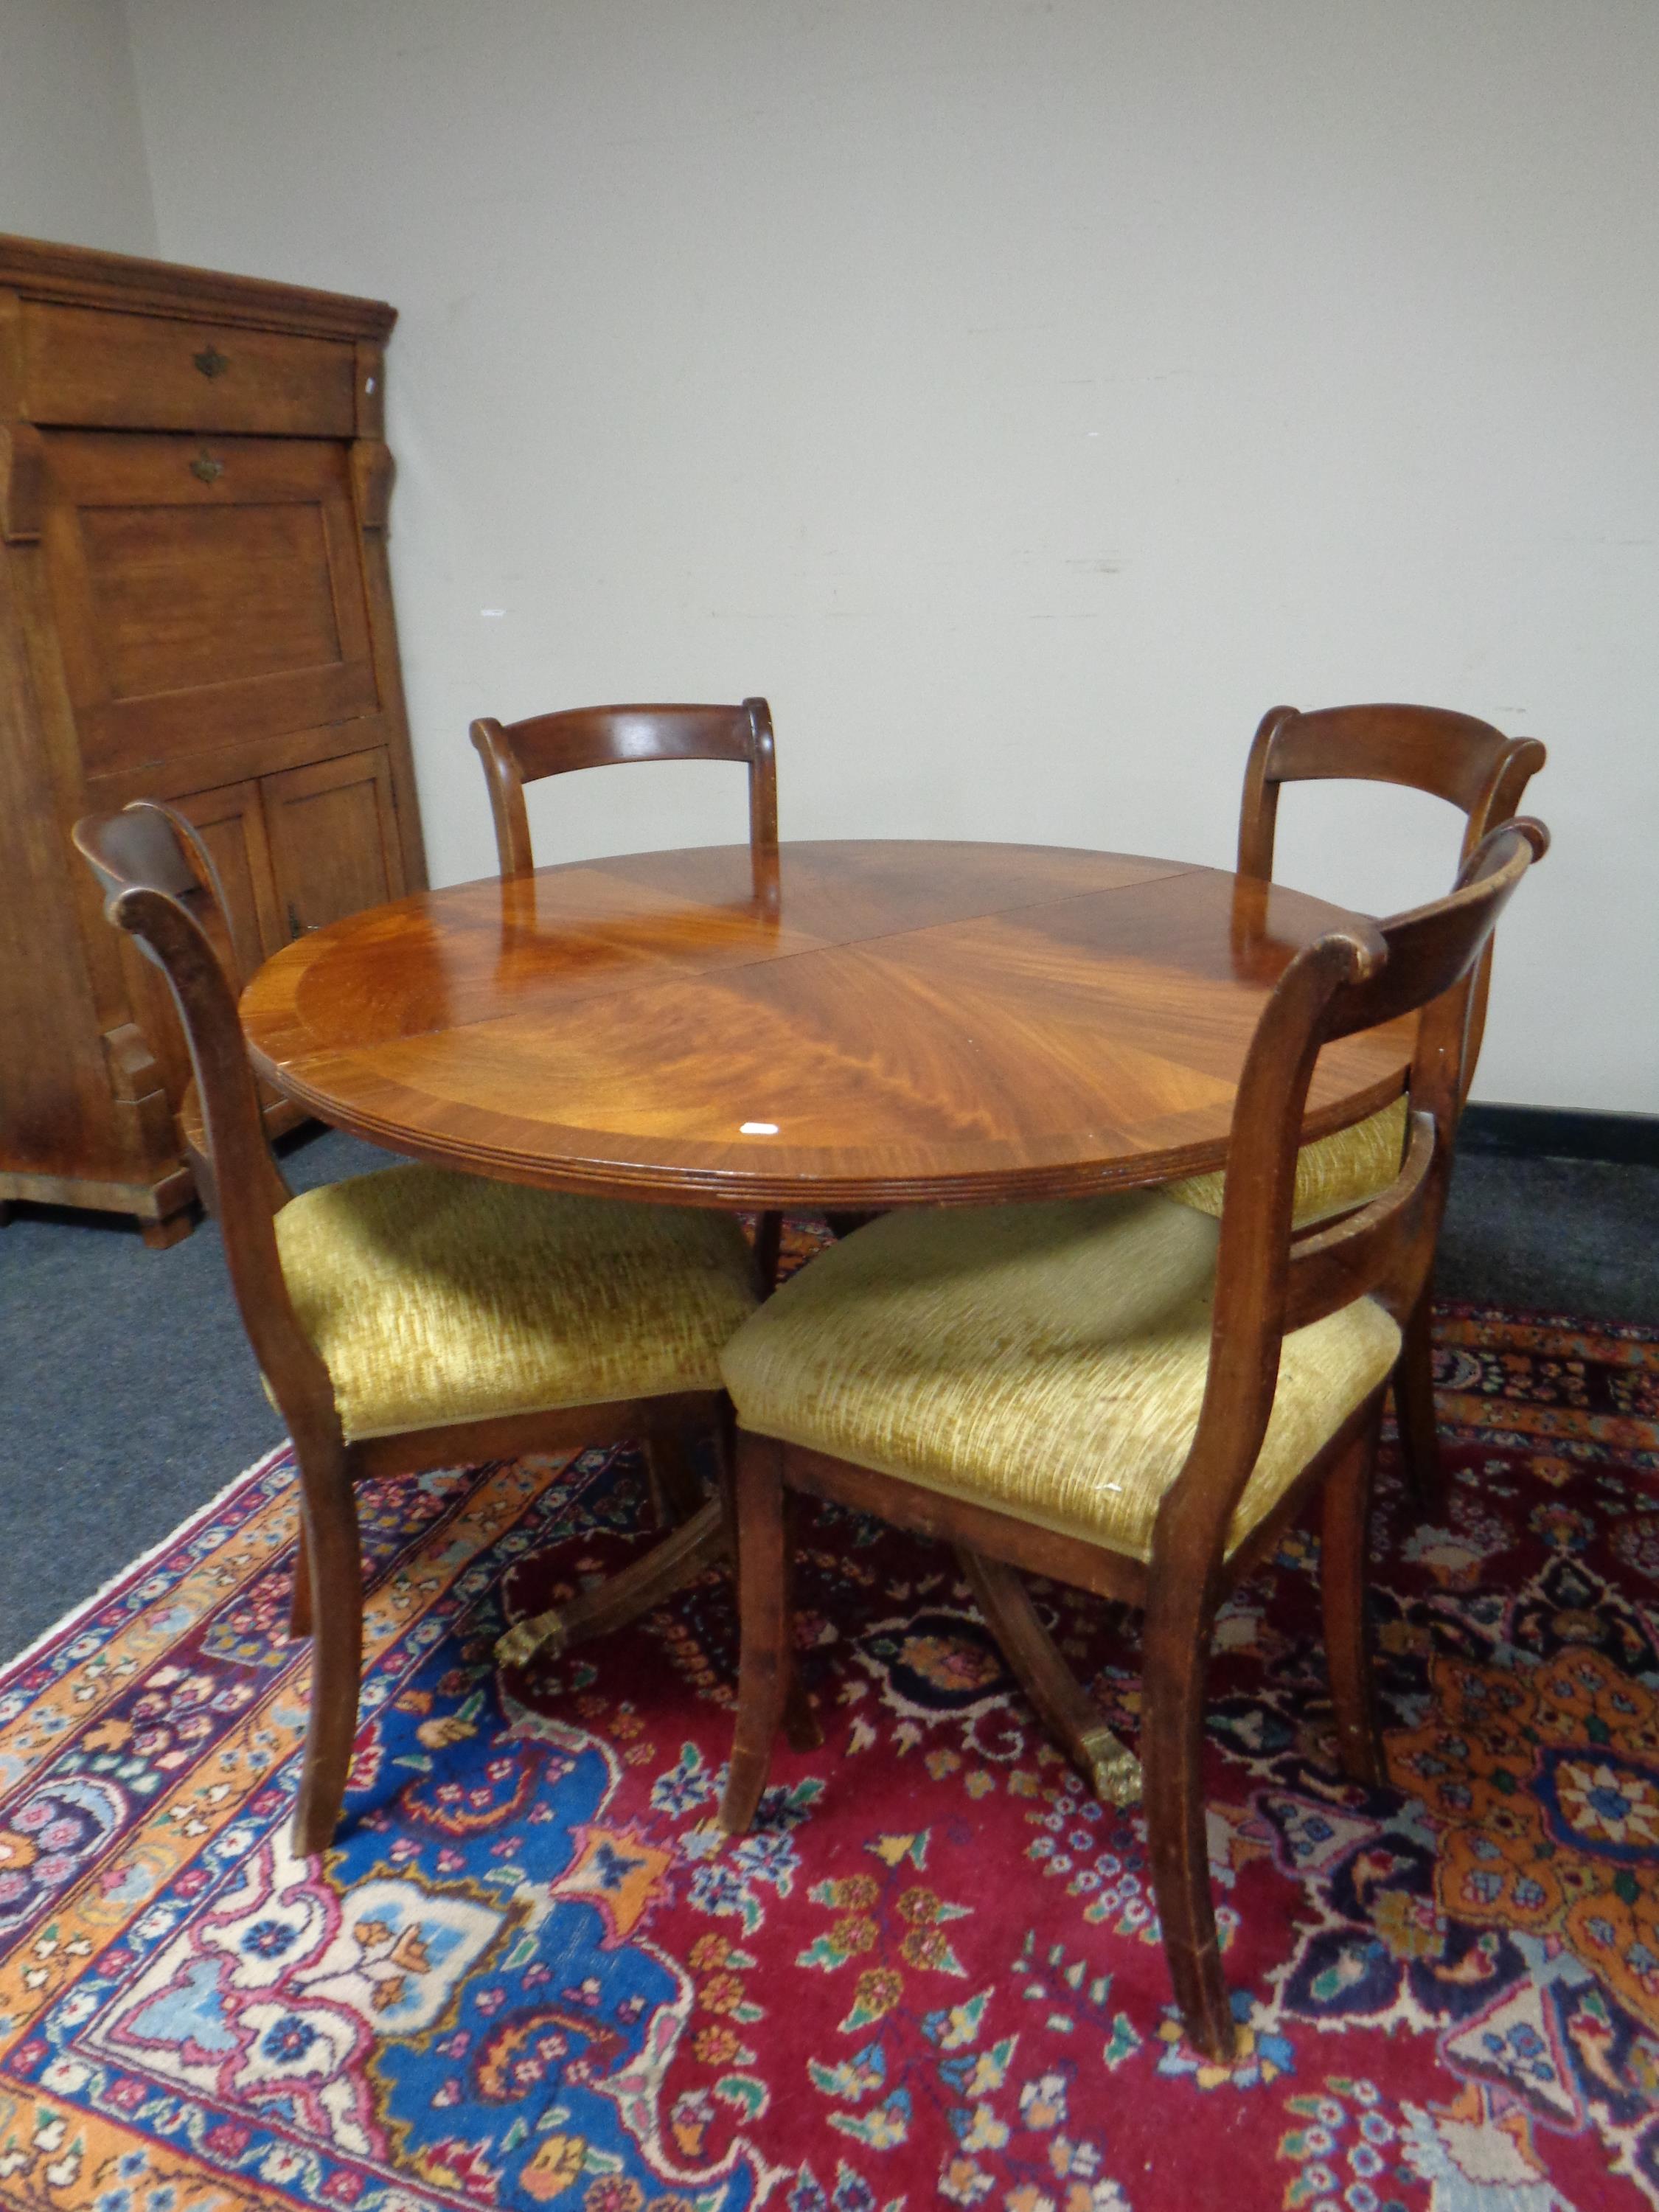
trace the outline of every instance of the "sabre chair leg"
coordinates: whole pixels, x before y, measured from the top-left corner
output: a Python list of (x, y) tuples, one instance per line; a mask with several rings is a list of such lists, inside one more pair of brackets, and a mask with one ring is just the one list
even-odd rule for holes
[[(727, 1401), (725, 1417), (717, 1432), (718, 1462), (725, 1524), (728, 1533), (733, 1602), (741, 1620), (742, 1559), (738, 1534), (739, 1522), (734, 1474), (737, 1453), (735, 1416)], [(790, 1749), (800, 1752), (813, 1750), (823, 1743), (822, 1728), (792, 1657), (784, 1712), (784, 1730)], [(786, 1486), (783, 1494), (783, 1537), (787, 1560), (793, 1564), (796, 1551), (796, 1533), (801, 1500)]]
[(646, 1440), (644, 1449), (653, 1505), (659, 1525), (668, 1528), (682, 1524), (698, 1512), (706, 1502), (702, 1485), (696, 1470), (687, 1435), (679, 1431), (665, 1431)]
[(767, 1780), (775, 1740), (784, 1715), (792, 1672), (789, 1556), (785, 1526), (782, 1445), (775, 1440), (740, 1431), (738, 1437), (736, 1492), (741, 1644), (738, 1715), (728, 1778), (719, 1824), (729, 1834), (746, 1832), (754, 1820)]
[(754, 1243), (755, 1267), (763, 1291), (769, 1296), (776, 1286), (781, 1254), (782, 1214), (777, 1212), (763, 1212), (757, 1218)]
[(288, 1633), (291, 1640), (301, 1640), (312, 1635), (313, 1621), (309, 1547), (302, 1513), (300, 1539), (295, 1550)]
[(1406, 1319), (1400, 1354), (1392, 1378), (1400, 1449), (1409, 1486), (1419, 1505), (1428, 1507), (1439, 1498), (1442, 1485), (1433, 1384), (1431, 1295), (1428, 1285)]
[(342, 1809), (358, 1717), (362, 1635), (362, 1571), (355, 1500), (344, 1457), (323, 1468), (301, 1468), (313, 1619), (311, 1700), (301, 1784), (293, 1823), (293, 1847), (299, 1856), (321, 1852), (331, 1843)]
[(1336, 1723), (1339, 1755), (1344, 1771), (1356, 1782), (1374, 1786), (1384, 1778), (1376, 1723), (1369, 1628), (1365, 1601), (1369, 1510), (1381, 1403), (1376, 1413), (1345, 1453), (1324, 1484), (1321, 1571), (1322, 1606), (1331, 1692)]
[(1196, 2049), (1212, 2058), (1229, 2062), (1235, 2050), (1234, 2024), (1221, 1962), (1210, 1886), (1201, 1760), (1205, 1684), (1211, 1619), (1207, 1603), (1188, 1586), (1170, 1588), (1167, 1580), (1149, 1595), (1144, 1649), (1142, 1752), (1149, 1846), (1155, 1894), (1174, 1993), (1187, 2035)]
[(1003, 1562), (959, 1547), (957, 1560), (981, 1611), (1044, 1729), (1058, 1742), (1101, 1801), (1122, 1808), (1138, 1802), (1143, 1791), (1139, 1763), (1113, 1733), (1060, 1655), (1040, 1620), (1019, 1572)]

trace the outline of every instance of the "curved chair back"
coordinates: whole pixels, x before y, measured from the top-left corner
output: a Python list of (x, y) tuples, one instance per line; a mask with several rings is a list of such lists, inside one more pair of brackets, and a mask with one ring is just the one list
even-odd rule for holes
[(311, 1413), (326, 1421), (333, 1419), (333, 1395), (326, 1369), (297, 1323), (283, 1278), (273, 1218), (291, 1196), (270, 1151), (237, 1010), (238, 968), (210, 858), (193, 830), (174, 811), (151, 802), (136, 802), (119, 812), (85, 816), (73, 826), (73, 842), (103, 886), (106, 919), (125, 932), (166, 978), (189, 1046), (228, 1266), (243, 1324), (292, 1432)]
[[(1492, 829), (1516, 814), (1530, 779), (1547, 763), (1547, 748), (1534, 738), (1510, 738), (1477, 718), (1440, 708), (1385, 703), (1302, 711), (1284, 705), (1271, 708), (1258, 726), (1247, 765), (1240, 818), (1237, 872), (1271, 879), (1279, 789), (1286, 782), (1331, 779), (1379, 781), (1420, 790), (1458, 807), (1467, 817), (1459, 861), (1466, 861)], [(1489, 952), (1476, 978), (1474, 1015), (1464, 1070), (1463, 1095), (1472, 1082), (1484, 1029), (1491, 963)]]
[(708, 759), (744, 763), (748, 768), (750, 841), (756, 854), (775, 854), (778, 841), (775, 748), (769, 708), (763, 698), (750, 697), (737, 706), (679, 704), (617, 705), (560, 711), (505, 725), (490, 717), (471, 724), (471, 738), (484, 763), (502, 877), (529, 873), (535, 866), (524, 796), (524, 786), (546, 777), (588, 768), (646, 761)]
[(1247, 767), (1240, 822), (1238, 873), (1271, 878), (1279, 791), (1285, 782), (1335, 779), (1382, 781), (1424, 791), (1459, 808), (1467, 817), (1461, 859), (1466, 860), (1492, 828), (1515, 815), (1529, 780), (1547, 762), (1546, 748), (1535, 738), (1509, 738), (1489, 723), (1445, 709), (1378, 703), (1304, 712), (1283, 705), (1270, 709), (1257, 728)]
[[(1190, 1571), (1217, 1571), (1233, 1509), (1255, 1462), (1274, 1401), (1282, 1337), (1369, 1293), (1400, 1322), (1414, 1310), (1427, 1279), (1445, 1195), (1479, 970), (1498, 918), (1530, 865), (1548, 849), (1547, 831), (1524, 817), (1491, 830), (1464, 863), (1456, 889), (1446, 897), (1382, 921), (1332, 932), (1304, 948), (1285, 970), (1260, 1020), (1237, 1095), (1220, 1226), (1208, 1384), (1192, 1450), (1160, 1513), (1158, 1540)], [(1360, 1210), (1291, 1239), (1296, 1162), (1307, 1090), (1323, 1043), (1419, 1012), (1410, 1085), (1408, 1135), (1404, 1162), (1395, 1182)]]

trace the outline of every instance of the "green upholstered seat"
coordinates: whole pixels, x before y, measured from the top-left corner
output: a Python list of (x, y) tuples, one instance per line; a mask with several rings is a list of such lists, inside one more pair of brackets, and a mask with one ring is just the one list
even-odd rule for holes
[[(1194, 1434), (1206, 1378), (1218, 1223), (1153, 1191), (1050, 1204), (890, 1213), (815, 1259), (735, 1334), (720, 1366), (743, 1425), (1146, 1559), (1160, 1500), (1180, 1471)], [(1229, 1533), (1229, 1551), (1243, 1540), (1346, 1418), (1389, 1374), (1400, 1350), (1397, 1324), (1368, 1297), (1287, 1336), (1268, 1433)]]
[[(1296, 1226), (1304, 1226), (1364, 1205), (1389, 1186), (1400, 1172), (1407, 1125), (1407, 1100), (1403, 1095), (1379, 1111), (1328, 1137), (1304, 1145), (1297, 1155), (1293, 1215)], [(1225, 1171), (1217, 1171), (1162, 1186), (1168, 1196), (1189, 1207), (1218, 1218), (1222, 1208)]]
[(327, 1365), (348, 1440), (501, 1415), (720, 1388), (719, 1350), (757, 1304), (750, 1250), (734, 1219), (714, 1212), (543, 1193), (433, 1168), (401, 1165), (302, 1194), (278, 1212), (274, 1224), (284, 1278), (300, 1323)]

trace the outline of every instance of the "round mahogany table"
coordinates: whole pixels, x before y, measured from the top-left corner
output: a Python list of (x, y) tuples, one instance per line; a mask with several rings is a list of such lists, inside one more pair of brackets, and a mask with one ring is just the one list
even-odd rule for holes
[[(1054, 1197), (1160, 1182), (1223, 1164), (1237, 1081), (1264, 997), (1297, 947), (1352, 915), (1294, 890), (1175, 862), (1038, 845), (863, 841), (785, 844), (772, 871), (745, 846), (690, 849), (574, 864), (413, 896), (307, 933), (260, 969), (241, 1001), (256, 1068), (276, 1089), (331, 1124), (426, 1161), (541, 1187), (725, 1207), (849, 1210)], [(1402, 1089), (1412, 1028), (1404, 1023), (1328, 1046), (1315, 1073), (1304, 1130), (1317, 1137), (1376, 1109)]]

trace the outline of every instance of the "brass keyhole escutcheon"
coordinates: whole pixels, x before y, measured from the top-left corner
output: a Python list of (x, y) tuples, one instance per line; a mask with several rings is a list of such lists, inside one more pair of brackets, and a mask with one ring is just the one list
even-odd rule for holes
[(191, 472), (204, 483), (211, 484), (223, 471), (223, 464), (204, 451), (190, 464)]
[(228, 359), (210, 343), (204, 349), (192, 356), (194, 365), (203, 375), (211, 380), (227, 371), (231, 364)]

